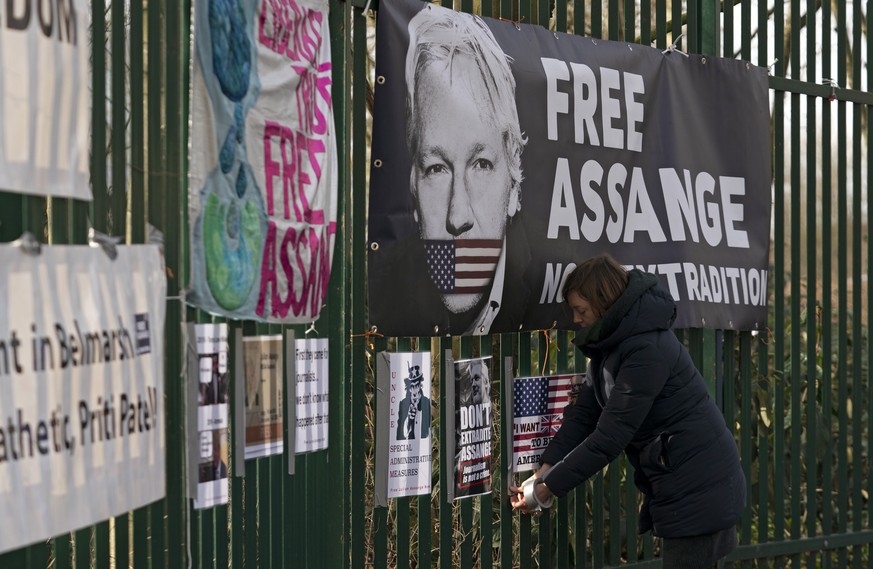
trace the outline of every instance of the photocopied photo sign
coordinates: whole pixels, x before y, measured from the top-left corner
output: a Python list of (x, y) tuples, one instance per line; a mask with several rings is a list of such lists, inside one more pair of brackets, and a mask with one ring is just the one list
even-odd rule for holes
[(432, 463), (431, 416), (432, 412), (431, 387), (432, 368), (430, 352), (380, 352), (377, 357), (376, 480), (375, 496), (377, 505), (387, 506), (390, 499), (431, 493)]
[(89, 37), (90, 3), (84, 0), (68, 0), (59, 2), (5, 2), (0, 23), (0, 42), (3, 57), (0, 66), (0, 190), (90, 200), (89, 165), (91, 105), (89, 56), (91, 43)]
[(581, 382), (583, 376), (579, 374), (567, 374), (563, 375), (514, 378), (510, 402), (513, 439), (511, 460), (513, 473), (538, 469), (540, 465), (540, 457), (563, 422), (564, 408), (569, 404), (569, 395), (573, 384)]
[[(368, 259), (369, 323), (388, 336), (474, 335), (573, 326), (561, 293), (561, 285), (578, 263), (606, 251), (624, 265), (656, 274), (678, 304), (676, 327), (760, 330), (766, 328), (772, 184), (768, 70), (741, 60), (666, 51), (648, 46), (554, 32), (542, 26), (477, 17), (418, 0), (381, 0), (376, 35), (376, 75), (386, 79), (375, 84), (372, 160), (368, 222)], [(448, 191), (463, 178), (465, 192)]]
[(309, 323), (317, 318), (326, 298), (337, 226), (337, 159), (331, 96), (332, 72), (327, 0), (229, 0), (225, 1), (195, 0), (192, 78), (189, 202), (191, 225), (192, 273), (188, 301), (204, 310), (229, 317), (279, 323)]
[(283, 344), (281, 335), (268, 336), (243, 337), (245, 389), (244, 402), (245, 408), (245, 458), (249, 459), (283, 453)]
[(228, 503), (229, 447), (229, 394), (230, 372), (228, 362), (229, 347), (228, 338), (228, 327), (226, 323), (213, 324), (194, 324), (198, 380), (196, 432), (189, 432), (189, 457), (194, 458), (193, 471), (188, 473), (197, 483), (193, 497), (195, 510)]
[(328, 445), (329, 407), (328, 379), (329, 359), (328, 338), (303, 339), (294, 340), (296, 397), (295, 402), (295, 453), (303, 453), (326, 449)]
[(454, 415), (449, 422), (450, 442), (453, 441), (453, 447), (448, 455), (452, 458), (452, 475), (453, 483), (450, 487), (449, 500), (490, 493), (492, 485), (492, 470), (491, 466), (492, 446), (491, 357), (485, 357), (454, 361), (449, 357), (449, 364), (454, 376), (446, 395), (454, 405)]
[(38, 255), (25, 254), (19, 247), (0, 246), (0, 386), (0, 501), (4, 510), (0, 522), (0, 553), (102, 521), (165, 497), (164, 331), (166, 283), (162, 257), (156, 245), (119, 246), (114, 261), (102, 249), (85, 246), (44, 246)]

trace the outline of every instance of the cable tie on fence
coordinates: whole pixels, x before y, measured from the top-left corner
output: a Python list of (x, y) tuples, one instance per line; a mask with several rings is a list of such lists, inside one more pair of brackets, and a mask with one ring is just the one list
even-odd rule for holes
[(503, 17), (498, 18), (499, 20), (509, 22), (513, 24), (516, 28), (518, 30), (520, 30), (520, 23), (524, 22), (525, 18), (526, 17), (522, 15), (519, 20), (514, 20), (507, 18), (501, 18)]
[(121, 241), (122, 238), (105, 234), (90, 227), (88, 231), (88, 240), (91, 247), (100, 247), (107, 255), (113, 262), (118, 256), (117, 246)]
[(370, 338), (374, 336), (379, 337), (384, 337), (384, 335), (377, 332), (377, 328), (374, 324), (367, 332), (359, 334), (350, 334), (350, 337), (364, 337), (370, 350), (374, 350), (374, 345), (370, 339)]
[(312, 332), (317, 334), (318, 333), (315, 327), (315, 320), (313, 320), (309, 327), (305, 330), (304, 335), (307, 335)]
[(556, 328), (556, 322), (549, 328), (540, 330), (537, 332), (542, 332), (545, 337), (547, 342), (546, 347), (545, 356), (543, 361), (543, 365), (541, 373), (541, 376), (545, 376), (547, 367), (549, 360), (549, 354), (550, 346), (554, 344), (556, 351), (560, 351), (560, 350), (556, 342), (553, 341), (549, 333), (552, 330)]
[(372, 0), (367, 0), (367, 1), (363, 9), (363, 15), (366, 17), (368, 15), (371, 3)]
[(821, 85), (829, 85), (831, 88), (831, 92), (828, 98), (828, 102), (833, 102), (836, 98), (835, 90), (841, 87), (836, 80), (832, 78), (821, 78)]
[(671, 45), (662, 51), (662, 54), (667, 54), (672, 52), (676, 52), (688, 58), (688, 54), (678, 49), (678, 43), (685, 35), (683, 31), (671, 44)]
[(779, 60), (780, 59), (776, 58), (767, 66), (768, 75), (772, 75), (772, 72), (773, 68)]
[(12, 245), (20, 248), (22, 252), (30, 256), (39, 256), (41, 253), (41, 244), (34, 234), (28, 231), (25, 231), (20, 238), (11, 243)]

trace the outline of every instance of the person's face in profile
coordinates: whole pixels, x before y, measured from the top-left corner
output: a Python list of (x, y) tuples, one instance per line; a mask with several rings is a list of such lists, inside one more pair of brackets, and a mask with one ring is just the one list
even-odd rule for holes
[[(503, 240), (508, 219), (518, 208), (519, 189), (513, 183), (502, 135), (489, 111), (490, 104), (480, 72), (469, 55), (457, 55), (449, 62), (432, 62), (421, 71), (415, 94), (419, 125), (417, 154), (413, 156), (412, 189), (415, 200), (421, 238), (427, 240), (480, 239)], [(442, 294), (443, 302), (453, 312), (463, 312), (475, 306), (485, 292), (460, 294)]]
[(599, 317), (589, 302), (575, 291), (570, 291), (567, 296), (567, 303), (571, 310), (573, 315), (573, 321), (576, 326), (583, 328), (587, 328), (594, 324)]

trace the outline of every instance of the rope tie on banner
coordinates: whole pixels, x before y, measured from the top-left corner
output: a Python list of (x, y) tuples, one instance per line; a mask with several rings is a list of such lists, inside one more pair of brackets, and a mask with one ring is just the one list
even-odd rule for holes
[(370, 350), (374, 350), (374, 345), (370, 339), (370, 338), (374, 336), (379, 337), (384, 337), (384, 335), (377, 332), (377, 328), (374, 324), (367, 332), (359, 334), (350, 334), (350, 338), (359, 337), (364, 337)]
[(556, 328), (556, 323), (552, 323), (554, 324), (549, 328), (540, 330), (537, 332), (542, 332), (547, 341), (541, 376), (545, 376), (549, 360), (550, 346), (554, 344), (556, 352), (560, 350), (557, 344), (551, 337), (549, 333), (552, 330)]
[(678, 49), (678, 43), (685, 35), (683, 31), (671, 44), (671, 45), (662, 51), (662, 54), (667, 54), (673, 52), (679, 53), (684, 56), (688, 58), (688, 54)]
[(520, 23), (524, 22), (525, 18), (526, 17), (522, 15), (519, 20), (511, 20), (513, 19), (499, 17), (498, 20), (512, 23), (515, 26), (517, 30), (520, 30)]

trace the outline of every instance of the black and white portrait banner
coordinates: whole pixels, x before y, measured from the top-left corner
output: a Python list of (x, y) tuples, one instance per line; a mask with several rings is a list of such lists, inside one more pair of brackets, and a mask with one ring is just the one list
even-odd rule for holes
[(771, 187), (768, 87), (766, 70), (744, 61), (658, 50), (647, 46), (555, 33), (542, 27), (476, 17), (414, 0), (382, 0), (378, 19), (376, 89), (369, 210), (369, 318), (381, 333), (392, 335), (465, 335), (572, 326), (560, 289), (565, 276), (581, 261), (606, 251), (623, 264), (657, 274), (679, 304), (676, 326), (751, 330), (766, 325)]

